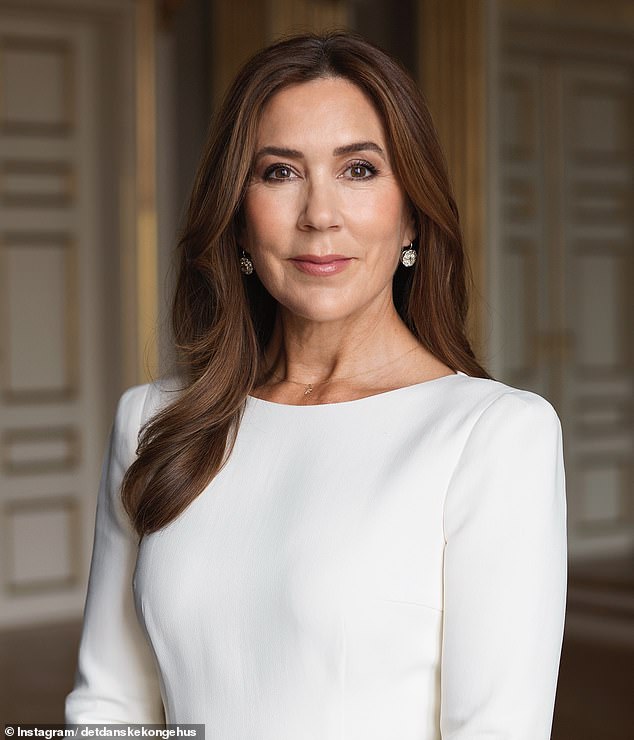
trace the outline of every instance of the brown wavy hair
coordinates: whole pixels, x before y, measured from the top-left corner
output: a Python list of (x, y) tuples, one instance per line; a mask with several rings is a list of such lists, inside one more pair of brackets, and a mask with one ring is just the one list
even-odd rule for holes
[(415, 269), (397, 268), (393, 282), (394, 303), (400, 316), (420, 343), (448, 366), (472, 376), (490, 377), (476, 359), (466, 335), (467, 293), (467, 269), (457, 211), (447, 174), (444, 157), (427, 107), (417, 85), (397, 62), (364, 39), (348, 33), (336, 32), (321, 35), (305, 34), (284, 39), (257, 53), (239, 72), (215, 118), (194, 184), (184, 231), (179, 243), (179, 269), (172, 313), (172, 325), (184, 384), (176, 400), (165, 407), (141, 428), (137, 457), (125, 475), (121, 491), (124, 506), (139, 536), (157, 531), (174, 519), (198, 496), (224, 465), (233, 447), (247, 397), (263, 378), (263, 355), (275, 321), (276, 303), (254, 273), (245, 278), (239, 268), (238, 234), (242, 216), (242, 204), (250, 178), (260, 115), (267, 101), (283, 87), (324, 77), (342, 77), (357, 85), (372, 101), (383, 123), (392, 166), (416, 216), (418, 259)]

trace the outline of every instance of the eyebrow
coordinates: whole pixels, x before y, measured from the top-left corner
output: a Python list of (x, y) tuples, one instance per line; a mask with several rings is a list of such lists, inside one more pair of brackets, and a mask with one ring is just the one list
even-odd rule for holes
[[(362, 142), (357, 142), (338, 147), (333, 150), (333, 156), (339, 156), (362, 151), (373, 151), (380, 155), (384, 160), (387, 160), (384, 150), (377, 144), (371, 141), (366, 141)], [(270, 155), (300, 159), (304, 158), (303, 152), (297, 150), (283, 147), (271, 146), (265, 146), (256, 153), (256, 160), (266, 155)]]
[(377, 153), (386, 160), (386, 156), (384, 150), (377, 144), (371, 141), (365, 141), (350, 144), (336, 148), (333, 153), (337, 156), (348, 154), (361, 151), (373, 151)]

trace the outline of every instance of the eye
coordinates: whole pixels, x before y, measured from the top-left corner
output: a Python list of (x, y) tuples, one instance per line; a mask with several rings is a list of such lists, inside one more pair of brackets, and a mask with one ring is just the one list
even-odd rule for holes
[(288, 165), (278, 164), (274, 164), (267, 167), (263, 175), (263, 180), (276, 181), (291, 179), (294, 175), (293, 170)]
[(360, 180), (369, 179), (376, 174), (377, 170), (372, 164), (366, 161), (358, 161), (350, 164), (346, 170), (350, 179), (355, 179)]

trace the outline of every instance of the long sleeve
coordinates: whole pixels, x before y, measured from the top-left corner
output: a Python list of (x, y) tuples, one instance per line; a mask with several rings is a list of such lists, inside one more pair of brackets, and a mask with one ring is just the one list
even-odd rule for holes
[(78, 664), (74, 689), (66, 698), (66, 721), (70, 723), (164, 723), (164, 716), (157, 672), (147, 639), (138, 621), (133, 601), (132, 582), (137, 552), (138, 540), (123, 510), (119, 494), (124, 473), (134, 458), (147, 386), (137, 386), (125, 392), (119, 402), (115, 420), (106, 451), (98, 497), (94, 541)]
[(444, 608), (441, 674), (441, 735), (444, 740), (548, 740), (550, 736), (564, 621), (566, 586), (566, 518), (565, 481), (560, 421), (551, 405), (535, 393), (513, 390), (498, 397), (482, 412), (469, 435), (448, 488), (445, 509)]

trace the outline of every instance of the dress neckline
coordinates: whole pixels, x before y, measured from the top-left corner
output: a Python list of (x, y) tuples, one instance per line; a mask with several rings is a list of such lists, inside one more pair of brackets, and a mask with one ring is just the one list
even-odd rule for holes
[(344, 407), (352, 405), (359, 405), (376, 400), (388, 398), (395, 395), (440, 383), (450, 378), (454, 378), (459, 376), (468, 377), (465, 372), (457, 371), (457, 372), (449, 374), (417, 383), (347, 401), (341, 401), (317, 404), (289, 404), (266, 400), (252, 395), (247, 395), (247, 403), (275, 408), (292, 409), (308, 409), (340, 407)]

